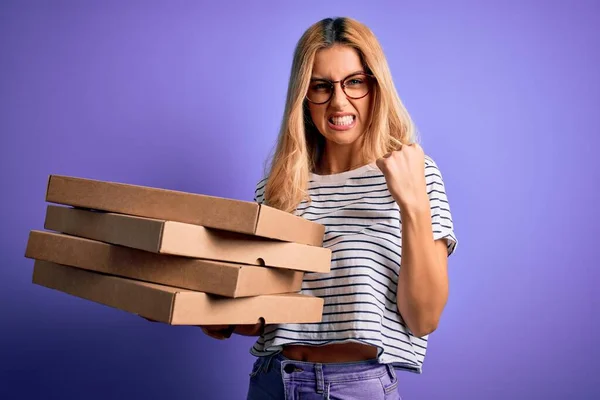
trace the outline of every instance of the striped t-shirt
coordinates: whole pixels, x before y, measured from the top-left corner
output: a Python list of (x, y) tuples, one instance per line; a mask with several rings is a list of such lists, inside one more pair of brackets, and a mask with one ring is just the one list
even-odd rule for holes
[[(427, 336), (421, 338), (413, 336), (402, 320), (397, 308), (396, 295), (399, 269), (401, 265), (402, 229), (399, 207), (389, 192), (383, 173), (373, 163), (350, 171), (329, 175), (311, 174), (308, 187), (311, 203), (304, 201), (298, 205), (294, 214), (325, 225), (324, 247), (332, 249), (331, 271), (327, 273), (305, 273), (301, 293), (324, 298), (324, 305), (322, 323), (266, 325), (264, 334), (258, 338), (250, 351), (255, 356), (269, 355), (281, 351), (286, 344), (324, 345), (334, 343), (357, 342), (378, 347), (378, 360), (382, 363), (391, 363), (398, 368), (420, 373), (427, 348)], [(427, 191), (430, 202), (434, 239), (447, 238), (449, 255), (455, 250), (456, 242), (450, 209), (441, 174), (435, 162), (426, 155), (425, 168)], [(263, 203), (266, 178), (257, 183), (255, 201)]]

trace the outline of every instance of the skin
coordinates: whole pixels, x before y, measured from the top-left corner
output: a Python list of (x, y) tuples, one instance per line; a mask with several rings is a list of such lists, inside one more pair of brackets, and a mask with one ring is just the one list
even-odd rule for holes
[(412, 333), (419, 338), (434, 332), (437, 327), (448, 298), (447, 243), (444, 239), (434, 241), (433, 237), (430, 204), (426, 189), (424, 152), (418, 144), (411, 144), (391, 153), (378, 160), (377, 165), (385, 176), (388, 188), (400, 208), (402, 227), (402, 264), (398, 281), (397, 302), (399, 311)]
[[(360, 99), (352, 99), (347, 97), (343, 91), (340, 83), (335, 83), (334, 88), (334, 94), (328, 103), (322, 104), (308, 103), (312, 121), (319, 131), (326, 138), (325, 147), (318, 172), (322, 174), (332, 174), (352, 169), (364, 163), (360, 158), (360, 151), (362, 147), (364, 134), (369, 122), (372, 97), (372, 92)], [(319, 79), (327, 79), (333, 81), (341, 80), (356, 72), (365, 72), (358, 53), (348, 46), (336, 45), (330, 48), (319, 50), (315, 57), (312, 74), (312, 78)], [(344, 131), (338, 131), (331, 128), (328, 123), (328, 118), (335, 112), (351, 113), (356, 116), (356, 124), (352, 129)]]
[[(375, 162), (385, 176), (388, 188), (400, 208), (402, 224), (402, 265), (398, 282), (397, 299), (398, 309), (410, 331), (416, 336), (421, 337), (432, 333), (437, 327), (448, 297), (447, 249), (445, 240), (433, 241), (429, 201), (426, 190), (424, 167), (424, 152), (418, 144), (405, 145)], [(372, 93), (361, 99), (349, 99), (342, 90), (340, 84), (335, 83), (334, 94), (329, 102), (321, 105), (309, 103), (309, 109), (314, 124), (326, 140), (325, 150), (317, 171), (322, 174), (332, 174), (350, 170), (366, 164), (367, 160), (361, 160), (359, 151), (363, 142), (364, 133), (369, 121)], [(376, 358), (376, 348), (361, 344), (349, 343), (323, 346), (287, 346), (284, 353), (288, 358), (316, 362), (343, 362)], [(363, 70), (359, 55), (354, 49), (340, 44), (317, 52), (313, 68), (313, 78), (325, 78), (333, 81), (342, 79), (355, 72)], [(356, 115), (356, 126), (349, 130), (337, 131), (329, 127), (327, 121), (332, 112), (348, 112)], [(251, 336), (260, 335), (260, 324), (239, 326), (233, 333)], [(227, 326), (202, 327), (204, 332), (215, 338), (223, 338), (219, 332)]]

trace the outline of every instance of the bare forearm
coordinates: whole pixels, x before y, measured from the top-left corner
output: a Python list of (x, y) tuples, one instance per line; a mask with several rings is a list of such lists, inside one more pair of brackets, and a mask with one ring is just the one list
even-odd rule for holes
[(439, 257), (440, 251), (433, 238), (430, 209), (428, 202), (422, 201), (417, 206), (401, 208), (402, 228), (402, 262), (399, 276), (397, 298), (398, 308), (409, 329), (417, 336), (424, 336), (432, 332), (436, 329), (440, 317), (447, 300), (448, 292), (447, 272), (444, 261)]

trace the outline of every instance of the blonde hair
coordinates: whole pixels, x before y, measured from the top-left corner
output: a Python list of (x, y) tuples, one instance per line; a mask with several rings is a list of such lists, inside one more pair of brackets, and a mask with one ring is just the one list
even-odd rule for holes
[(368, 72), (375, 76), (376, 83), (372, 94), (373, 98), (370, 122), (364, 134), (363, 159), (373, 161), (397, 148), (399, 144), (407, 144), (415, 139), (415, 130), (413, 122), (398, 95), (393, 82), (387, 61), (379, 43), (370, 29), (358, 21), (348, 18), (329, 18), (320, 21), (309, 27), (299, 40), (295, 49), (289, 81), (285, 107), (276, 148), (272, 160), (265, 187), (265, 204), (292, 213), (303, 200), (310, 200), (307, 190), (309, 174), (314, 171), (325, 140), (312, 123), (305, 98), (309, 85), (315, 56), (318, 50), (340, 44), (355, 48)]

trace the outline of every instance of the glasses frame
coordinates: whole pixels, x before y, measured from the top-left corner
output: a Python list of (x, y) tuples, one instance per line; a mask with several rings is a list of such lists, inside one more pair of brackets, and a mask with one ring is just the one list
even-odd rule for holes
[(315, 79), (311, 79), (311, 83), (315, 82), (319, 82), (328, 83), (330, 87), (331, 91), (329, 98), (325, 101), (321, 102), (317, 102), (310, 100), (307, 93), (305, 97), (307, 101), (313, 104), (320, 105), (324, 104), (328, 102), (332, 99), (335, 92), (335, 84), (340, 83), (343, 92), (346, 96), (348, 98), (356, 100), (363, 98), (368, 95), (371, 91), (373, 87), (370, 87), (365, 94), (359, 97), (355, 97), (349, 96), (346, 92), (346, 88), (343, 82), (352, 77), (357, 76), (365, 76), (371, 79), (370, 85), (372, 85), (377, 81), (374, 75), (364, 72), (357, 72), (349, 75), (340, 80), (332, 81), (327, 79), (319, 78)]

